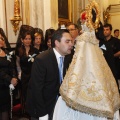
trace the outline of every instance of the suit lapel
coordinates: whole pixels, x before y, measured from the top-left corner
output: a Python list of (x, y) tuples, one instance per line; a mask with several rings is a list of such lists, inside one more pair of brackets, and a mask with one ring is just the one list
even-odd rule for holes
[[(58, 79), (59, 81), (59, 72), (57, 60), (54, 52), (53, 49), (50, 49), (50, 56), (53, 68), (51, 69), (54, 69), (55, 75), (57, 80)], [(63, 79), (65, 75), (70, 63), (71, 63), (71, 59), (72, 59), (71, 55), (66, 55), (64, 59), (64, 63), (63, 72)]]
[(67, 70), (66, 66), (67, 60), (66, 62), (66, 57), (65, 56), (64, 61), (63, 74), (63, 79), (65, 75)]
[(51, 69), (54, 69), (55, 75), (58, 80), (59, 80), (59, 72), (57, 60), (54, 52), (53, 49), (50, 49), (50, 55), (51, 61), (53, 68)]

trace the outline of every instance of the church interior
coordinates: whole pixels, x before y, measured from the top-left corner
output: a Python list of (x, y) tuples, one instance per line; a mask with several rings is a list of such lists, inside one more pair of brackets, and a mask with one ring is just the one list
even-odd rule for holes
[[(80, 15), (81, 10), (85, 9), (86, 5), (92, 0), (66, 0), (68, 6), (66, 7), (68, 11), (67, 16), (63, 16), (63, 18), (60, 18), (60, 13), (59, 11), (61, 10), (58, 3), (58, 1), (61, 2), (62, 0), (61, 1), (57, 0), (19, 0), (19, 5), (18, 5), (14, 3), (18, 1), (16, 0), (1, 0), (0, 9), (1, 12), (0, 17), (0, 26), (4, 31), (8, 39), (11, 46), (15, 46), (16, 41), (19, 33), (19, 29), (21, 25), (29, 25), (36, 28), (36, 27), (42, 29), (45, 34), (45, 32), (47, 29), (52, 28), (57, 29), (60, 24), (63, 24), (69, 22), (77, 23), (78, 20)], [(109, 23), (112, 23), (113, 29), (120, 29), (120, 27), (118, 26), (120, 19), (120, 1), (118, 0), (112, 1), (114, 0), (96, 0), (97, 3), (98, 1), (100, 8), (101, 16), (101, 20), (103, 25), (107, 18)], [(11, 19), (15, 19), (16, 15), (19, 17), (17, 21)]]
[[(5, 34), (12, 49), (14, 50), (15, 46), (16, 48), (16, 43), (19, 36), (21, 25), (26, 25), (30, 26), (34, 28), (39, 28), (43, 31), (43, 35), (45, 38), (45, 33), (47, 29), (57, 29), (63, 25), (65, 26), (70, 23), (74, 23), (78, 25), (81, 30), (80, 23), (80, 15), (81, 11), (85, 9), (88, 4), (88, 3), (93, 0), (0, 0), (0, 27)], [(120, 30), (120, 0), (94, 0), (99, 4), (100, 12), (100, 19), (103, 25), (104, 24), (108, 23), (112, 24), (113, 29), (112, 34), (113, 36), (115, 28)], [(28, 116), (22, 116), (21, 118), (21, 110), (20, 112), (21, 107), (20, 105), (19, 94), (18, 96), (18, 100), (15, 100), (14, 106), (13, 109), (13, 119), (11, 120), (29, 120)], [(120, 35), (118, 38), (120, 39)]]

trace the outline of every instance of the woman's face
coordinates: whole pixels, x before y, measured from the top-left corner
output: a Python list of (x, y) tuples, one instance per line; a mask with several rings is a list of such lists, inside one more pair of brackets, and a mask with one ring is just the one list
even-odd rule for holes
[(41, 43), (41, 39), (42, 39), (41, 35), (37, 35), (39, 36), (36, 36), (34, 41), (34, 45), (40, 45)]
[(51, 48), (51, 39), (49, 38), (47, 42), (48, 49), (49, 48)]
[(31, 35), (26, 35), (25, 39), (22, 39), (22, 42), (25, 47), (32, 45), (31, 44), (32, 38), (31, 40)]
[(5, 46), (5, 42), (4, 39), (0, 33), (0, 48)]

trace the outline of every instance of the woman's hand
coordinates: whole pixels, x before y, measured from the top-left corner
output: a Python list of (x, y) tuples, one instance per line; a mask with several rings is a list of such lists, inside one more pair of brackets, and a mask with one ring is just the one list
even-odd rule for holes
[(12, 86), (16, 86), (17, 84), (17, 79), (16, 78), (12, 78), (11, 83), (12, 84), (14, 85)]

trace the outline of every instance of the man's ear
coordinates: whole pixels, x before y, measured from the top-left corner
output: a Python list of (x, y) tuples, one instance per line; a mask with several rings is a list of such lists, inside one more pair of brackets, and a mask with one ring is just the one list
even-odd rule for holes
[(57, 40), (55, 40), (55, 46), (58, 47), (60, 42)]

